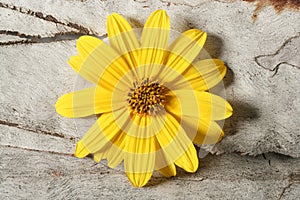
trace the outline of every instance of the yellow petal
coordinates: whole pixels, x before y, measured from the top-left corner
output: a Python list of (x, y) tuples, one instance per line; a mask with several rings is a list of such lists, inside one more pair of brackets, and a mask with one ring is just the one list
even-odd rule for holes
[[(165, 65), (172, 69), (177, 71), (180, 74), (187, 69), (194, 60), (198, 55), (204, 44), (206, 40), (207, 35), (206, 33), (196, 29), (191, 29), (183, 33), (171, 44), (169, 48), (168, 48), (170, 52), (166, 58), (165, 59)], [(169, 79), (170, 76), (175, 76), (174, 72), (170, 72), (170, 69), (167, 69), (162, 73), (161, 77), (166, 77), (163, 79)]]
[(167, 160), (170, 163), (163, 163), (164, 165), (165, 166), (157, 167), (159, 169), (167, 166), (179, 159), (180, 156), (186, 151), (187, 151), (192, 142), (188, 137), (187, 135), (178, 122), (171, 114), (166, 113), (167, 118), (165, 122), (165, 126), (163, 130), (159, 132), (156, 136), (157, 139), (161, 148), (165, 155)]
[(136, 187), (142, 187), (148, 182), (152, 175), (154, 169), (156, 152), (158, 150), (159, 146), (155, 137), (155, 136), (144, 138), (144, 132), (143, 128), (146, 128), (141, 125), (141, 129), (137, 129), (137, 132), (135, 132), (135, 136), (131, 136), (127, 135), (126, 140), (125, 148), (124, 167), (127, 175), (131, 183)]
[[(196, 109), (197, 105), (193, 106), (189, 106), (181, 105), (180, 98), (180, 94), (177, 99), (174, 93), (170, 93), (171, 95), (169, 96), (168, 103), (165, 107), (166, 107), (167, 112), (172, 114), (180, 124), (186, 132), (189, 138), (198, 144), (214, 144), (220, 141), (223, 137), (224, 133), (221, 127), (215, 122), (208, 119), (202, 119), (199, 117), (201, 112), (197, 112)], [(188, 95), (190, 100), (192, 99), (192, 95), (187, 93), (186, 95)], [(192, 100), (188, 105), (196, 104)], [(197, 104), (198, 100), (196, 103)]]
[(88, 56), (96, 47), (102, 43), (102, 41), (96, 37), (90, 36), (84, 35), (86, 36), (81, 36), (77, 41), (76, 46), (80, 55), (84, 58)]
[(166, 155), (163, 148), (159, 147), (159, 151), (158, 149), (156, 152), (155, 169), (164, 176), (167, 177), (176, 176), (176, 168), (173, 162), (174, 162), (171, 158), (167, 157), (166, 156)]
[[(146, 22), (142, 32), (141, 41), (142, 46), (143, 50), (140, 53), (140, 60), (139, 65), (149, 64), (152, 63), (156, 63), (163, 64), (164, 57), (166, 51), (162, 51), (167, 49), (170, 35), (170, 22), (168, 16), (164, 10), (157, 10), (150, 15)], [(149, 77), (151, 73), (151, 66), (146, 68), (145, 77)]]
[[(74, 92), (69, 93), (64, 95), (59, 98), (55, 105), (57, 113), (63, 116), (68, 117), (83, 117), (87, 116), (106, 112), (110, 112), (115, 109), (119, 109), (125, 105), (120, 101), (113, 101), (112, 96), (113, 95), (112, 91), (108, 90), (103, 87), (92, 87), (94, 88), (89, 88)], [(111, 107), (114, 106), (114, 109)]]
[(121, 148), (114, 145), (112, 145), (108, 151), (106, 155), (106, 158), (108, 162), (108, 166), (111, 168), (114, 168), (118, 166), (124, 159), (124, 149), (121, 149)]
[(209, 89), (213, 87), (219, 83), (224, 77), (226, 73), (226, 67), (223, 61), (216, 59), (205, 59), (207, 60), (202, 60), (197, 62), (192, 65), (189, 66), (186, 71), (183, 72), (183, 79), (182, 79), (172, 82), (173, 88), (180, 89), (184, 89), (186, 85), (184, 84), (190, 84), (193, 89), (195, 90), (204, 91)]
[(141, 131), (137, 133), (135, 137), (127, 135), (125, 149), (126, 152), (130, 153), (134, 153), (145, 154), (154, 152), (158, 149), (158, 145), (156, 142), (155, 136), (150, 137), (146, 138), (143, 138), (142, 133)]
[[(158, 132), (164, 128), (164, 117), (156, 115), (152, 116), (146, 115), (132, 114), (129, 110), (128, 112), (124, 112), (124, 114), (122, 118), (121, 117), (116, 119), (116, 124), (120, 127), (121, 127), (123, 132), (129, 137), (135, 138), (144, 139), (155, 137), (155, 136)], [(132, 151), (129, 149), (127, 149), (127, 151)], [(119, 111), (114, 111), (117, 112)], [(144, 141), (139, 141), (142, 142)]]
[[(75, 156), (86, 156), (87, 154), (83, 154), (81, 153), (83, 148), (85, 152), (94, 153), (98, 151), (103, 150), (103, 151), (108, 148), (111, 147), (112, 143), (111, 141), (113, 137), (117, 135), (118, 134), (122, 131), (114, 126), (113, 125), (115, 120), (114, 117), (113, 113), (103, 113), (98, 119), (96, 122), (88, 131), (78, 143), (78, 148), (76, 148)], [(121, 116), (116, 116), (119, 117)]]
[(134, 187), (142, 187), (147, 184), (150, 179), (152, 175), (152, 172), (146, 173), (132, 173), (126, 172), (126, 174), (129, 180)]
[[(154, 169), (155, 159), (155, 152), (152, 151), (157, 148), (157, 144), (155, 140), (155, 138), (148, 138), (147, 140), (136, 138), (131, 138), (126, 140), (126, 149), (131, 149), (128, 151), (126, 151), (124, 161), (124, 165), (126, 173), (131, 183), (136, 187), (141, 187), (145, 185), (149, 180), (151, 177), (152, 173)], [(142, 152), (147, 152), (145, 153), (140, 153)]]
[[(82, 64), (84, 59), (86, 59), (82, 57), (84, 56), (78, 55), (74, 55), (76, 56), (71, 56), (68, 62), (68, 63), (73, 69), (73, 71), (74, 69), (77, 73), (81, 67)], [(103, 68), (102, 70), (104, 70)]]
[(104, 151), (99, 151), (95, 153), (94, 153), (93, 157), (94, 155), (94, 161), (98, 163), (104, 158), (105, 158), (106, 152)]
[(196, 135), (194, 139), (193, 138), (193, 142), (200, 145), (205, 144), (215, 144), (221, 140), (224, 135), (224, 133), (222, 129), (216, 122), (210, 121), (200, 120), (200, 122), (198, 125), (198, 130)]
[(77, 142), (76, 146), (75, 155), (76, 157), (81, 158), (85, 157), (90, 153), (85, 147), (83, 143), (79, 141), (80, 142)]
[(141, 39), (143, 49), (144, 48), (158, 48), (165, 49), (167, 48), (170, 34), (170, 21), (166, 11), (162, 10), (157, 10), (152, 13), (148, 18), (144, 26)]
[[(171, 113), (175, 116), (179, 115), (175, 112), (179, 110), (184, 110), (184, 114), (195, 118), (206, 119), (210, 121), (215, 120), (220, 120), (225, 119), (231, 116), (233, 110), (230, 104), (223, 98), (213, 94), (206, 92), (195, 91), (189, 90), (173, 90), (172, 93), (174, 94), (170, 94), (168, 98), (169, 98), (165, 107), (167, 111)], [(175, 99), (174, 98), (179, 100), (180, 105), (177, 103), (179, 102), (171, 99)], [(197, 102), (194, 101), (194, 96), (197, 100)]]
[(105, 70), (109, 72), (114, 74), (115, 79), (110, 81), (114, 81), (120, 79), (124, 74), (130, 70), (130, 66), (126, 62), (114, 49), (101, 40), (97, 40), (97, 46), (90, 45), (91, 42), (86, 42), (86, 40), (95, 40), (90, 37), (79, 38), (78, 46), (79, 54), (80, 55), (71, 57), (69, 61), (70, 66), (83, 77), (87, 80), (93, 83), (98, 84), (101, 79), (101, 76), (104, 71)]
[(110, 148), (107, 152), (106, 157), (108, 161), (108, 165), (110, 168), (114, 168), (120, 164), (123, 161), (124, 157), (124, 152), (126, 141), (127, 139), (126, 134), (117, 134), (112, 140), (112, 144)]
[(188, 150), (184, 152), (184, 154), (174, 163), (178, 166), (184, 169), (185, 171), (190, 172), (194, 172), (198, 169), (198, 165), (199, 163), (196, 150), (193, 144), (188, 148)]
[[(116, 13), (112, 13), (112, 14), (108, 16), (107, 21), (107, 27), (108, 35), (109, 39), (110, 39), (124, 32), (130, 32), (133, 30), (131, 26), (124, 17)], [(134, 42), (134, 44), (128, 44), (131, 45), (137, 45), (138, 47), (138, 42), (136, 36), (135, 38), (131, 38), (130, 40), (126, 40), (122, 41), (122, 43)], [(117, 46), (119, 45), (117, 44), (116, 44)], [(135, 37), (135, 34), (134, 35)], [(132, 42), (131, 40), (132, 39)]]
[(138, 60), (138, 52), (134, 50), (140, 49), (140, 45), (134, 31), (126, 19), (125, 19), (120, 15), (116, 13), (113, 13), (108, 17), (107, 22), (107, 28), (110, 45), (116, 50), (117, 50), (119, 54), (123, 55), (123, 57), (131, 67), (132, 68), (133, 68), (139, 64), (137, 64)]
[(159, 169), (158, 170), (159, 173), (166, 177), (169, 177), (176, 176), (176, 168), (174, 164), (171, 164), (163, 168)]

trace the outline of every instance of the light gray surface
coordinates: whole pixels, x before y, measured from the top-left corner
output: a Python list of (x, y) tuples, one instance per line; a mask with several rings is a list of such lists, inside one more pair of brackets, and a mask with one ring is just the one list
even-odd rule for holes
[(172, 29), (182, 31), (191, 28), (200, 28), (208, 33), (206, 49), (211, 55), (224, 60), (230, 69), (224, 81), (228, 98), (234, 109), (234, 115), (225, 122), (225, 139), (211, 151), (217, 153), (228, 153), (237, 152), (242, 154), (257, 155), (269, 152), (284, 154), (295, 158), (300, 156), (299, 142), (300, 138), (300, 58), (299, 54), (300, 42), (300, 12), (285, 10), (279, 14), (274, 11), (273, 7), (266, 7), (260, 11), (256, 22), (252, 18), (255, 8), (254, 4), (241, 1), (210, 0), (138, 1), (100, 1), (96, 0), (80, 1), (74, 0), (52, 1), (0, 0), (0, 57), (1, 61), (0, 76), (0, 134), (1, 158), (0, 197), (50, 198), (77, 197), (116, 197), (133, 198), (144, 197), (148, 198), (173, 197), (181, 199), (186, 198), (194, 198), (263, 199), (295, 199), (299, 194), (299, 164), (299, 160), (271, 154), (267, 154), (271, 161), (271, 166), (261, 157), (240, 157), (236, 153), (220, 156), (210, 156), (204, 160), (199, 172), (194, 175), (182, 175), (171, 180), (155, 178), (150, 182), (150, 186), (143, 189), (132, 189), (124, 174), (96, 165), (89, 159), (80, 160), (66, 155), (73, 154), (75, 143), (89, 126), (88, 119), (73, 120), (64, 118), (55, 113), (54, 105), (58, 97), (67, 92), (71, 92), (78, 75), (66, 64), (69, 57), (76, 54), (75, 43), (79, 36), (87, 33), (102, 36), (106, 34), (105, 25), (106, 17), (112, 12), (117, 12), (123, 15), (136, 27), (142, 27), (146, 19), (153, 10), (161, 8), (166, 10), (170, 17)]
[(76, 198), (87, 199), (127, 199), (131, 198), (136, 199), (277, 199), (284, 197), (292, 199), (296, 199), (298, 194), (299, 178), (299, 160), (282, 156), (272, 154), (268, 154), (264, 157), (260, 156), (255, 157), (243, 156), (234, 153), (229, 155), (225, 154), (220, 156), (208, 156), (200, 161), (200, 166), (197, 173), (193, 174), (188, 174), (179, 170), (177, 178), (167, 179), (155, 174), (145, 188), (133, 188), (122, 171), (108, 169), (102, 164), (95, 164), (91, 158), (80, 159), (67, 155), (59, 155), (55, 153), (43, 152), (27, 151), (17, 148), (0, 147), (1, 158), (1, 176), (0, 199), (8, 198), (19, 199), (23, 198), (36, 199), (34, 198), (43, 199), (49, 198), (62, 199), (72, 199)]

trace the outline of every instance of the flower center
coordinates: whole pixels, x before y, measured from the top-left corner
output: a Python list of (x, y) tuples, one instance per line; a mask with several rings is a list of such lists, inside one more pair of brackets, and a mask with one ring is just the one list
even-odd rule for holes
[(132, 88), (128, 94), (129, 98), (128, 99), (129, 107), (132, 113), (137, 114), (150, 114), (163, 107), (166, 101), (166, 98), (167, 88), (161, 84), (160, 84), (156, 82), (151, 82), (149, 83), (148, 81), (138, 85), (134, 84), (135, 88)]

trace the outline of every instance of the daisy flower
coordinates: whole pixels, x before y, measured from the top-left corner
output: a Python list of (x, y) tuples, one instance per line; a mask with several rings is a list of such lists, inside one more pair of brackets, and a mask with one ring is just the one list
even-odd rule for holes
[(96, 37), (88, 36), (81, 36), (77, 42), (78, 55), (71, 57), (69, 61), (70, 66), (84, 78), (96, 86), (66, 94), (60, 97), (56, 104), (56, 110), (60, 115), (72, 118), (83, 117), (98, 114), (97, 120), (77, 144), (75, 154), (80, 159), (92, 153), (96, 162), (100, 162), (101, 159), (107, 159), (109, 167), (114, 168), (124, 161), (124, 167), (127, 177), (134, 186), (141, 187), (147, 183), (155, 170), (167, 177), (176, 176), (176, 165), (188, 172), (195, 172), (198, 167), (198, 158), (194, 144), (214, 144), (221, 140), (224, 134), (216, 120), (222, 120), (229, 117), (232, 113), (232, 108), (226, 100), (207, 91), (222, 80), (226, 72), (226, 67), (222, 61), (217, 59), (210, 59), (195, 61), (206, 40), (206, 33), (200, 30), (192, 29), (182, 33), (175, 41), (170, 42), (170, 21), (165, 11), (157, 10), (150, 15), (145, 24), (140, 39), (128, 22), (120, 14), (112, 13), (107, 20), (107, 26), (109, 45)]

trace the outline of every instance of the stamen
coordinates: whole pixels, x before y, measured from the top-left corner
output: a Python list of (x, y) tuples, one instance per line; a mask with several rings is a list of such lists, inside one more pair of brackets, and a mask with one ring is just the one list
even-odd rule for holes
[(132, 113), (137, 114), (150, 114), (154, 112), (160, 107), (164, 106), (166, 102), (166, 98), (167, 88), (164, 86), (156, 82), (150, 82), (148, 78), (147, 80), (143, 81), (140, 85), (137, 83), (133, 83), (134, 87), (134, 89), (130, 89), (130, 91), (128, 94), (128, 103)]

